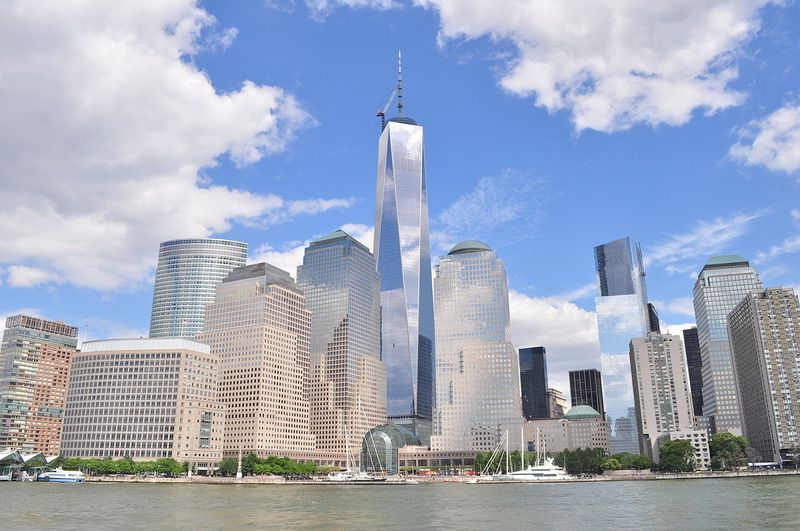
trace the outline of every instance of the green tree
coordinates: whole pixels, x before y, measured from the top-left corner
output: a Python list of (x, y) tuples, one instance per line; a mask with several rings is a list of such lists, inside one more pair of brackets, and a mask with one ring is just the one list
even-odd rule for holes
[(611, 457), (604, 459), (601, 463), (601, 467), (604, 471), (609, 470), (621, 470), (622, 466), (620, 462), (616, 459)]
[(679, 440), (670, 440), (666, 442), (660, 447), (659, 452), (660, 457), (659, 468), (664, 471), (673, 472), (691, 472), (695, 470), (696, 463), (694, 455), (694, 448), (691, 442), (687, 440), (677, 439)]
[(622, 466), (622, 469), (631, 470), (629, 469), (640, 470), (650, 469), (652, 466), (652, 461), (646, 456), (633, 454), (628, 452), (622, 452), (611, 456), (619, 461)]
[(234, 458), (223, 458), (220, 462), (218, 468), (218, 473), (224, 476), (229, 477), (235, 476), (237, 472), (238, 466), (238, 460)]
[(731, 470), (746, 465), (748, 442), (745, 437), (734, 435), (728, 432), (721, 432), (713, 435), (709, 442), (709, 447), (711, 455), (711, 465), (713, 469)]
[(603, 470), (602, 463), (605, 457), (604, 449), (598, 448), (590, 449), (585, 447), (584, 449), (566, 450), (556, 455), (553, 463), (564, 468), (569, 474), (601, 474)]

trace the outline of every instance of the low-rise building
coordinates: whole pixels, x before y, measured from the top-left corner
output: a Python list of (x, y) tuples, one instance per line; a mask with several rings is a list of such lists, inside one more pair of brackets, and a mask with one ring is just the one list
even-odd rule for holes
[[(537, 430), (540, 446), (544, 447), (548, 454), (558, 453), (564, 450), (572, 450), (588, 448), (601, 448), (608, 452), (609, 446), (608, 421), (590, 406), (582, 405), (571, 408), (561, 419), (551, 419), (535, 420), (526, 422), (526, 430), (527, 450), (536, 452)], [(512, 441), (515, 439), (510, 435)]]
[(709, 438), (708, 431), (704, 429), (689, 429), (680, 431), (674, 431), (658, 438), (658, 447), (668, 440), (687, 440), (691, 442), (694, 448), (694, 455), (697, 469), (702, 470), (710, 470), (711, 466), (711, 459), (709, 445)]

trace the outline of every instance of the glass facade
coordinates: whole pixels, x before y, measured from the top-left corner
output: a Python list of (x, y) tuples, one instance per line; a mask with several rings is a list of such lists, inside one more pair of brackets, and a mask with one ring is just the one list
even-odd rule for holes
[(686, 362), (689, 375), (694, 414), (699, 416), (703, 414), (703, 399), (702, 388), (703, 384), (701, 355), (697, 327), (683, 330), (684, 345), (686, 356)]
[(569, 373), (571, 404), (573, 408), (577, 406), (584, 405), (590, 406), (596, 411), (605, 419), (606, 415), (604, 404), (601, 374), (597, 369), (584, 369), (571, 371)]
[(246, 265), (247, 243), (218, 239), (182, 239), (161, 242), (155, 279), (149, 336), (153, 338), (160, 337), (178, 337), (191, 338), (202, 332), (206, 306), (214, 300), (216, 286), (234, 269)]
[(506, 272), (502, 263), (491, 249), (479, 242), (465, 242), (456, 246), (438, 265), (434, 282), (437, 326), (436, 359), (436, 404), (434, 420), (434, 434), (431, 438), (431, 450), (461, 450), (492, 451), (507, 429), (511, 434), (518, 433), (522, 423), (520, 376), (518, 355), (510, 340), (510, 322)]
[[(640, 247), (627, 237), (595, 247), (595, 260), (599, 292), (600, 296), (596, 298), (596, 306), (601, 355), (601, 368), (604, 380), (605, 407), (609, 420), (611, 453), (625, 452), (639, 453), (638, 437), (635, 420), (632, 424), (628, 409), (635, 408), (629, 353), (629, 343), (634, 338), (646, 337), (650, 327), (645, 278)], [(632, 437), (628, 430), (633, 430)]]
[(519, 359), (523, 417), (527, 420), (550, 418), (550, 411), (548, 399), (548, 387), (546, 353), (545, 347), (530, 347), (519, 349)]
[(394, 118), (389, 120), (380, 137), (377, 177), (377, 195), (374, 248), (380, 280), (382, 357), (387, 367), (388, 415), (393, 416), (418, 415), (431, 419), (433, 405), (434, 329), (428, 212), (423, 141), (423, 128), (408, 118)]
[(398, 449), (407, 446), (421, 446), (421, 441), (414, 434), (404, 428), (391, 423), (387, 423), (369, 430), (365, 435), (362, 442), (360, 461), (362, 471), (382, 474), (395, 475), (399, 474), (399, 460)]
[(700, 273), (694, 287), (693, 299), (701, 353), (703, 388), (703, 415), (711, 418), (717, 432), (727, 431), (738, 435), (742, 435), (741, 416), (734, 375), (728, 334), (727, 319), (729, 313), (745, 296), (753, 291), (764, 289), (760, 279), (747, 260), (738, 256), (731, 255), (711, 257)]

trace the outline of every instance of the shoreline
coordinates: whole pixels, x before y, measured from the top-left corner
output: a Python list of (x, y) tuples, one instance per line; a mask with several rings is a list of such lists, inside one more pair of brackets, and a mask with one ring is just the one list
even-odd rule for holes
[[(367, 482), (335, 482), (316, 480), (288, 480), (279, 476), (247, 476), (241, 479), (217, 476), (208, 477), (202, 476), (171, 478), (124, 476), (86, 476), (85, 483), (152, 483), (185, 484), (236, 485), (266, 485), (339, 486), (366, 485), (405, 486), (437, 483), (448, 484), (466, 484), (468, 480), (476, 476), (448, 476), (442, 477), (408, 476), (394, 480)], [(790, 476), (800, 476), (800, 469), (790, 469), (788, 470), (724, 471), (673, 474), (651, 473), (624, 475), (600, 476), (551, 481), (546, 480), (530, 481), (513, 481), (503, 480), (479, 482), (478, 485), (536, 484), (543, 483), (551, 484), (582, 483), (617, 481), (648, 481), (687, 480)], [(405, 480), (416, 482), (410, 483)]]

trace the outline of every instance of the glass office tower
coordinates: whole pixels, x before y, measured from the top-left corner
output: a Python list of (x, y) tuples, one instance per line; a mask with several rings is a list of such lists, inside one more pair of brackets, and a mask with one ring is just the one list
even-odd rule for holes
[(242, 242), (219, 239), (200, 238), (167, 241), (160, 244), (158, 262), (155, 278), (149, 337), (176, 337), (191, 338), (202, 332), (206, 306), (213, 302), (216, 288), (231, 271), (246, 264), (247, 244)]
[(569, 371), (570, 390), (571, 398), (571, 406), (587, 405), (599, 412), (604, 419), (606, 415), (604, 404), (601, 373), (596, 369), (582, 369), (578, 370)]
[(528, 347), (519, 349), (519, 359), (522, 400), (522, 408), (524, 419), (529, 420), (550, 418), (550, 410), (548, 400), (548, 387), (546, 353), (545, 347)]
[(715, 432), (727, 431), (738, 435), (743, 435), (739, 402), (737, 395), (727, 324), (728, 315), (745, 296), (754, 291), (764, 289), (760, 279), (747, 260), (737, 255), (712, 256), (701, 271), (694, 286), (693, 299), (701, 353), (703, 390), (703, 415), (711, 418)]
[(686, 358), (686, 362), (689, 375), (693, 407), (696, 416), (703, 416), (703, 399), (702, 390), (703, 386), (701, 352), (698, 335), (698, 331), (696, 327), (683, 330), (683, 336)]
[(374, 251), (381, 283), (382, 357), (387, 367), (388, 414), (392, 417), (415, 416), (431, 419), (433, 406), (434, 326), (428, 212), (423, 141), (423, 128), (411, 119), (401, 116), (388, 120), (379, 141)]
[(632, 339), (646, 337), (650, 328), (645, 277), (640, 247), (632, 241), (630, 236), (598, 246), (594, 248), (599, 295), (596, 299), (596, 306), (601, 355), (601, 364), (605, 397), (604, 404), (609, 420), (611, 454), (625, 451), (639, 453), (638, 435), (635, 423), (631, 421), (630, 409), (635, 409), (629, 354), (629, 344)]

